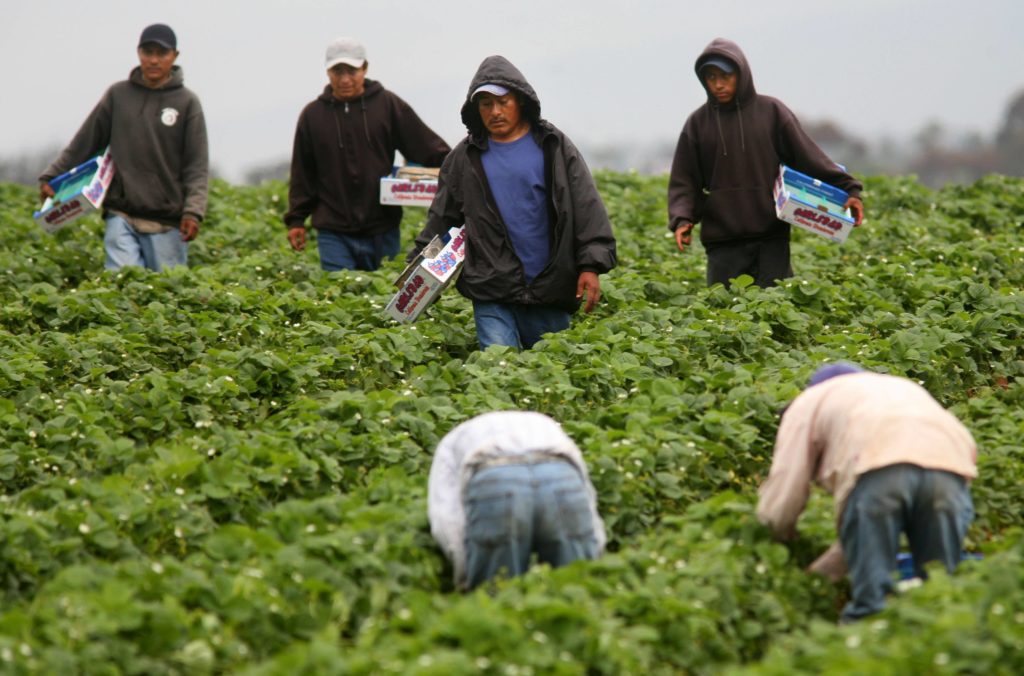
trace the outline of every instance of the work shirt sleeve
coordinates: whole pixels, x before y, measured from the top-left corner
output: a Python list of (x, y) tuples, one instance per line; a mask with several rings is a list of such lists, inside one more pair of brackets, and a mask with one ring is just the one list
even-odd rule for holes
[(699, 169), (699, 161), (698, 150), (689, 131), (689, 123), (681, 132), (674, 154), (669, 177), (668, 202), (669, 229), (674, 232), (683, 224), (699, 222), (698, 206), (698, 197), (701, 193), (703, 183)]
[(795, 116), (790, 112), (782, 122), (781, 133), (780, 154), (784, 163), (798, 171), (840, 188), (854, 197), (859, 197), (863, 187), (862, 183), (852, 176), (825, 154), (804, 130)]
[(197, 97), (191, 101), (189, 116), (186, 121), (185, 142), (182, 170), (182, 178), (185, 198), (183, 214), (201, 221), (205, 216), (207, 204), (209, 175), (209, 153), (207, 132), (204, 113)]
[(607, 212), (592, 175), (580, 152), (567, 137), (563, 137), (566, 168), (575, 221), (573, 227), (575, 242), (575, 262), (579, 271), (593, 272), (599, 274), (607, 273), (616, 266), (616, 242)]
[(318, 203), (318, 197), (316, 187), (316, 163), (310, 129), (307, 118), (307, 111), (302, 112), (296, 127), (290, 171), (289, 190), (289, 207), (284, 217), (287, 228), (304, 227), (306, 219), (312, 214)]
[(463, 165), (454, 154), (449, 154), (444, 160), (439, 174), (438, 189), (429, 209), (426, 224), (415, 240), (413, 248), (406, 260), (411, 261), (434, 237), (446, 232), (451, 228), (462, 226), (465, 222), (463, 206), (457, 196), (459, 192), (455, 184), (461, 180), (461, 171), (456, 165)]
[(429, 127), (424, 123), (411, 106), (395, 94), (394, 99), (394, 127), (397, 132), (397, 148), (407, 160), (429, 167), (439, 167), (452, 148)]
[(778, 432), (769, 476), (759, 489), (760, 498), (757, 509), (757, 516), (760, 522), (771, 529), (776, 538), (789, 540), (796, 535), (796, 523), (807, 502), (819, 455), (813, 432), (816, 401), (809, 398), (806, 392), (796, 398), (783, 416)]
[(108, 89), (78, 130), (72, 140), (55, 161), (49, 165), (39, 177), (39, 182), (47, 182), (102, 152), (110, 144), (113, 106), (113, 89)]

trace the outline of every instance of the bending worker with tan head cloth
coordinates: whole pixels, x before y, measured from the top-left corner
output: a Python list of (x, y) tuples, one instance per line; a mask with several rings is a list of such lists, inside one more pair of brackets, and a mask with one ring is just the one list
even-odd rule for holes
[(923, 565), (938, 560), (951, 572), (959, 562), (965, 533), (974, 514), (968, 482), (976, 476), (976, 445), (969, 431), (919, 385), (904, 378), (865, 371), (853, 364), (837, 363), (818, 368), (804, 391), (786, 409), (779, 428), (769, 477), (761, 487), (757, 516), (780, 540), (792, 539), (796, 534), (796, 523), (807, 502), (812, 480), (834, 495), (839, 541), (809, 567), (835, 581), (849, 571), (853, 596), (842, 612), (841, 621), (852, 621), (884, 609), (886, 594), (892, 593), (901, 532), (907, 535), (917, 577), (926, 577)]

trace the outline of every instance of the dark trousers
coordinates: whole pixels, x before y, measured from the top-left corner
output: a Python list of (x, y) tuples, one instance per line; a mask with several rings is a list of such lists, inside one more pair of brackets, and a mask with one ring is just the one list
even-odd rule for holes
[(752, 276), (755, 284), (763, 288), (774, 286), (777, 280), (788, 278), (793, 275), (790, 259), (790, 243), (788, 238), (772, 238), (710, 244), (705, 247), (708, 259), (707, 282), (709, 286), (720, 282), (728, 287), (730, 280), (745, 274)]

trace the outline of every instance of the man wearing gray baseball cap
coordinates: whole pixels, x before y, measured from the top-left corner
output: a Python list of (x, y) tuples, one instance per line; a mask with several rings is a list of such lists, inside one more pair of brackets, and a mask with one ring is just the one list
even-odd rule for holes
[(316, 231), (321, 267), (329, 271), (345, 269), (376, 270), (385, 256), (395, 256), (399, 251), (402, 208), (379, 204), (379, 179), (391, 172), (397, 150), (409, 161), (432, 167), (439, 166), (451, 148), (421, 120), (409, 104), (377, 82), (366, 78), (368, 64), (365, 46), (352, 37), (341, 37), (329, 43), (326, 50), (325, 65), (329, 82), (318, 98), (302, 109), (296, 129), (290, 175), (289, 208), (284, 218), (291, 246), (299, 252), (305, 248), (307, 217)]

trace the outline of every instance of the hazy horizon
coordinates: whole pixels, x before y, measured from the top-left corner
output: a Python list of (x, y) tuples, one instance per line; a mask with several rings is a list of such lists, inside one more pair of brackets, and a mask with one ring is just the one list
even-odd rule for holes
[(109, 85), (126, 77), (137, 61), (134, 49), (143, 26), (164, 21), (176, 30), (186, 83), (202, 100), (210, 136), (211, 163), (234, 181), (249, 168), (290, 157), (295, 122), (302, 107), (319, 94), (326, 82), (322, 55), (327, 42), (339, 35), (356, 35), (367, 46), (370, 76), (409, 102), (432, 128), (453, 144), (465, 135), (458, 114), (471, 78), (483, 57), (500, 52), (518, 66), (540, 95), (544, 115), (585, 149), (618, 144), (674, 143), (685, 118), (704, 98), (691, 66), (708, 41), (720, 35), (737, 41), (748, 57), (758, 92), (779, 97), (805, 121), (833, 120), (848, 131), (866, 139), (910, 136), (933, 120), (954, 132), (990, 135), (998, 128), (1012, 95), (1024, 88), (1024, 73), (1011, 65), (1024, 63), (1024, 3), (1000, 0), (973, 3), (865, 0), (855, 6), (805, 1), (692, 3), (580, 1), (545, 3), (529, 0), (502, 5), (466, 2), (406, 3), (389, 0), (345, 7), (329, 1), (217, 2), (71, 2), (67, 0), (42, 0), (8, 9), (0, 34), (0, 87), (6, 103), (0, 128), (0, 157), (66, 144)]

